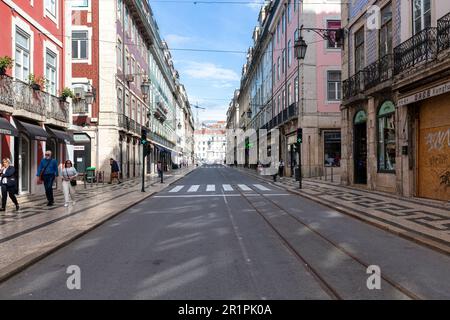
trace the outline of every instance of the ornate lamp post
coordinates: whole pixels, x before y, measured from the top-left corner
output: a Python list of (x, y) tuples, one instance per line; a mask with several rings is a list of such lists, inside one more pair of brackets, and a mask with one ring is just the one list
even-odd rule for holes
[[(141, 143), (143, 147), (142, 150), (143, 155), (142, 158), (143, 163), (142, 164), (142, 182), (141, 191), (145, 193), (145, 162), (146, 156), (148, 152), (149, 147), (147, 139), (147, 128), (144, 126), (142, 126), (141, 131)], [(146, 102), (147, 99), (149, 95), (150, 87), (150, 83), (149, 79), (145, 76), (143, 81), (141, 84), (141, 91), (144, 102)]]

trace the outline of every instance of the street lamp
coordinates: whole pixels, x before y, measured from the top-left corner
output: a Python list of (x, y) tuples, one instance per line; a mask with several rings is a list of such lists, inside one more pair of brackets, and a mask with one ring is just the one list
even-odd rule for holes
[[(143, 154), (142, 159), (142, 182), (141, 191), (145, 193), (145, 162), (146, 156), (150, 147), (147, 140), (147, 130), (148, 129), (143, 126), (141, 132), (141, 142), (143, 147), (142, 150)], [(150, 87), (150, 82), (146, 76), (145, 75), (143, 82), (141, 83), (141, 87), (142, 97), (144, 101), (145, 103), (149, 95)]]
[(306, 55), (306, 51), (308, 46), (302, 36), (300, 35), (298, 39), (297, 38), (294, 45), (294, 49), (297, 60), (304, 60)]
[(145, 77), (141, 84), (142, 99), (146, 100), (150, 91), (150, 79), (149, 81), (147, 77)]
[(94, 89), (91, 84), (89, 84), (88, 89), (88, 90), (85, 94), (85, 103), (88, 105), (93, 104), (95, 100), (95, 96)]

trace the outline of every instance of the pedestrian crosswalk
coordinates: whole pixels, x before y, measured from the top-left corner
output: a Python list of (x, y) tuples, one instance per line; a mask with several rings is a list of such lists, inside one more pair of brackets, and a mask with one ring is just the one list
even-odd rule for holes
[(251, 185), (243, 184), (232, 185), (230, 184), (225, 184), (217, 185), (213, 184), (201, 185), (196, 184), (194, 185), (178, 185), (169, 190), (169, 193), (174, 193), (185, 192), (189, 193), (202, 192), (219, 192), (248, 191), (271, 191), (270, 188), (261, 184), (249, 184)]

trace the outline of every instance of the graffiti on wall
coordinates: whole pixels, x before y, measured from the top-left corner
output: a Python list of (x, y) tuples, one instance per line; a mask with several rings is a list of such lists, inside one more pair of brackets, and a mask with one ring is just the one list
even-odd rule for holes
[(450, 128), (446, 129), (448, 130), (442, 130), (434, 132), (428, 133), (426, 136), (426, 142), (428, 149), (429, 152), (434, 150), (441, 151), (442, 149), (446, 147), (450, 147)]

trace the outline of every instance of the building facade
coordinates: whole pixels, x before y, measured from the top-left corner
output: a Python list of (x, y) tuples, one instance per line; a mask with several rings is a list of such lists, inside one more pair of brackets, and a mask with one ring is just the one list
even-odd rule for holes
[[(118, 160), (123, 178), (131, 178), (139, 176), (142, 171), (143, 148), (140, 143), (141, 129), (146, 128), (151, 148), (147, 160), (147, 173), (155, 172), (157, 161), (162, 161), (164, 168), (171, 169), (173, 158), (179, 155), (176, 145), (177, 105), (180, 109), (182, 104), (178, 87), (178, 73), (174, 68), (171, 56), (166, 43), (160, 38), (159, 30), (148, 2), (132, 0), (98, 1), (85, 0), (77, 2), (72, 8), (72, 50), (73, 77), (72, 86), (79, 98), (74, 105), (73, 123), (83, 127), (83, 133), (76, 135), (76, 163), (80, 159), (81, 169), (92, 165), (102, 171), (109, 172), (109, 161), (111, 157)], [(146, 81), (150, 82), (150, 92), (145, 96), (142, 91), (141, 84)], [(94, 93), (95, 99), (92, 104), (86, 104), (85, 95), (90, 92)]]
[(362, 185), (371, 190), (384, 191), (410, 197), (420, 197), (446, 201), (450, 200), (450, 106), (448, 102), (450, 87), (450, 60), (449, 55), (450, 39), (450, 3), (443, 1), (410, 0), (370, 1), (359, 0), (342, 6), (343, 20), (347, 22), (345, 45), (343, 52), (343, 100), (341, 111), (343, 124), (342, 133), (343, 140), (342, 159), (342, 183), (349, 185)]
[[(299, 163), (299, 150), (296, 150), (297, 128), (302, 128), (304, 137), (301, 145), (302, 165), (302, 175), (308, 177), (322, 175), (324, 166), (329, 165), (339, 166), (340, 152), (340, 117), (339, 108), (341, 97), (341, 50), (335, 41), (325, 40), (315, 32), (303, 30), (302, 35), (308, 45), (305, 60), (297, 60), (294, 53), (294, 41), (300, 36), (299, 31), (301, 24), (306, 28), (340, 29), (340, 5), (332, 1), (323, 5), (318, 5), (317, 1), (300, 1), (278, 0), (268, 2), (262, 7), (253, 36), (254, 44), (249, 50), (243, 71), (238, 102), (240, 110), (240, 128), (247, 130), (252, 129), (256, 131), (263, 129), (269, 130), (277, 128), (280, 132), (279, 149), (279, 158), (285, 162), (285, 175), (292, 176)], [(246, 143), (245, 151), (245, 163), (248, 163), (251, 144)], [(272, 138), (269, 133), (268, 142)]]
[(19, 194), (42, 192), (43, 186), (36, 176), (37, 168), (46, 150), (51, 150), (60, 165), (67, 159), (73, 159), (72, 138), (68, 131), (70, 127), (70, 101), (60, 99), (63, 88), (70, 87), (71, 65), (66, 53), (70, 48), (70, 43), (67, 39), (70, 35), (70, 17), (67, 13), (68, 2), (63, 0), (49, 1), (29, 1), (21, 0), (11, 1), (1, 0), (0, 5), (0, 30), (0, 40), (2, 44), (0, 48), (0, 56), (3, 60), (8, 57), (13, 59), (12, 64), (0, 71), (0, 149), (2, 158), (10, 158), (17, 171)]
[(197, 162), (199, 161), (209, 163), (217, 163), (224, 164), (226, 159), (227, 138), (225, 129), (226, 125), (225, 121), (218, 121), (206, 124), (204, 124), (203, 128), (195, 130), (194, 134), (195, 146), (195, 158)]

